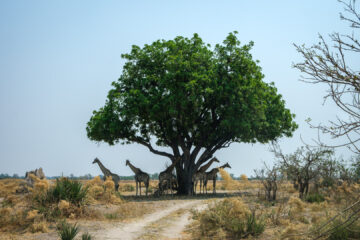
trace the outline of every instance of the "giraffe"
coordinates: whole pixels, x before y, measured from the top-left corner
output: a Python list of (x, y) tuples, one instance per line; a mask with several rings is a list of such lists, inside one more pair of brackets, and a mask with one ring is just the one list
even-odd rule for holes
[(129, 166), (131, 170), (135, 173), (136, 189), (136, 197), (138, 194), (138, 188), (140, 188), (140, 197), (141, 195), (141, 182), (144, 182), (146, 190), (146, 195), (148, 194), (149, 180), (150, 178), (148, 174), (142, 171), (140, 170), (142, 169), (137, 168), (131, 164), (129, 160), (126, 160), (126, 166)]
[(210, 171), (209, 172), (205, 172), (205, 175), (204, 186), (206, 190), (206, 195), (207, 193), (207, 183), (209, 180), (213, 180), (213, 192), (215, 195), (216, 191), (216, 185), (217, 173), (218, 173), (220, 168), (225, 168), (227, 167), (231, 169), (231, 166), (227, 163), (219, 167), (215, 168), (214, 168)]
[[(170, 189), (172, 195), (173, 186), (174, 181), (176, 184), (176, 176), (174, 179), (174, 175), (172, 173), (173, 169), (174, 169), (176, 164), (180, 161), (181, 158), (179, 156), (166, 170), (162, 171), (159, 175), (159, 188), (161, 193), (164, 189)], [(163, 183), (165, 181), (166, 181), (166, 185), (165, 187)]]
[[(205, 178), (205, 171), (210, 167), (213, 162), (219, 162), (219, 160), (215, 157), (214, 157), (206, 164), (199, 169), (193, 176), (192, 180), (194, 184), (194, 192), (196, 195), (196, 189), (198, 181), (200, 181), (200, 194), (201, 192), (202, 186), (204, 189), (204, 183), (203, 185)], [(204, 190), (203, 188), (203, 192), (204, 194)]]
[(118, 175), (113, 173), (108, 169), (104, 166), (98, 158), (95, 158), (93, 162), (92, 162), (93, 164), (97, 163), (104, 175), (103, 178), (104, 181), (107, 179), (105, 178), (111, 176), (113, 181), (115, 185), (115, 190), (118, 191), (120, 178)]

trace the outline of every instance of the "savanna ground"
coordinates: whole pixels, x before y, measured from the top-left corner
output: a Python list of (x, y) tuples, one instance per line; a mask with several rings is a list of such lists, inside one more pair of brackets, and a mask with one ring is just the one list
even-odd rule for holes
[[(29, 189), (29, 193), (16, 193), (16, 189), (22, 189), (22, 180), (6, 179), (0, 180), (0, 239), (60, 239), (58, 233), (59, 223), (64, 220), (72, 225), (76, 223), (79, 228), (79, 233), (76, 239), (81, 239), (81, 234), (88, 233), (95, 239), (237, 239), (241, 238), (254, 239), (313, 239), (317, 233), (317, 229), (338, 213), (359, 199), (360, 185), (343, 183), (343, 185), (321, 190), (321, 195), (324, 199), (315, 198), (313, 203), (299, 199), (297, 192), (289, 182), (284, 182), (279, 185), (276, 201), (270, 202), (265, 200), (262, 186), (259, 181), (250, 181), (245, 179), (238, 181), (232, 180), (226, 172), (222, 171), (223, 181), (217, 181), (217, 195), (212, 195), (212, 181), (208, 186), (208, 195), (200, 194), (193, 196), (184, 197), (168, 195), (156, 197), (151, 194), (156, 188), (157, 182), (152, 180), (149, 196), (135, 197), (135, 183), (131, 181), (121, 181), (119, 190), (120, 194), (113, 191), (113, 183), (110, 179), (104, 182), (97, 177), (89, 181), (82, 181), (83, 187), (88, 187), (88, 192), (81, 202), (70, 199), (66, 200), (50, 201), (46, 193), (57, 183), (50, 181), (37, 179), (34, 188)], [(346, 213), (335, 219), (338, 223), (346, 218)], [(343, 239), (335, 237), (331, 238), (327, 235), (320, 239)], [(331, 229), (332, 222), (322, 229)], [(339, 231), (340, 237), (346, 233)], [(358, 227), (359, 220), (353, 224)]]

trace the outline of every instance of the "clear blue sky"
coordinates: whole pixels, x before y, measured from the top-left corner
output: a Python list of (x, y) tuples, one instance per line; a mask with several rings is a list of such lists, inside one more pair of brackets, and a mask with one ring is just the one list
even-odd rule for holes
[[(197, 32), (203, 40), (213, 45), (222, 42), (228, 33), (237, 30), (239, 39), (244, 43), (254, 40), (253, 56), (260, 61), (267, 82), (273, 81), (285, 100), (288, 108), (297, 115), (296, 120), (300, 126), (292, 139), (282, 139), (281, 144), (285, 152), (291, 152), (301, 145), (300, 135), (308, 141), (317, 136), (317, 131), (309, 129), (304, 120), (310, 116), (315, 123), (328, 121), (341, 113), (331, 104), (322, 105), (325, 88), (299, 82), (300, 73), (291, 67), (292, 63), (302, 60), (292, 44), (311, 44), (317, 42), (318, 32), (325, 35), (334, 31), (345, 33), (350, 32), (347, 24), (338, 18), (343, 6), (335, 0), (271, 1), (266, 0), (250, 1), (75, 1), (33, 1), (5, 0), (0, 3), (0, 173), (18, 174), (23, 175), (27, 170), (42, 167), (47, 175), (74, 174), (79, 176), (88, 173), (95, 175), (100, 173), (98, 167), (90, 164), (95, 157), (99, 157), (112, 171), (121, 175), (132, 175), (131, 171), (125, 166), (125, 159), (129, 159), (143, 170), (152, 173), (162, 171), (167, 159), (150, 153), (147, 149), (138, 145), (114, 146), (110, 147), (104, 143), (99, 145), (87, 139), (85, 128), (93, 110), (103, 106), (112, 82), (120, 76), (124, 62), (119, 55), (129, 52), (133, 44), (142, 46), (158, 39), (171, 39), (179, 35), (188, 37)], [(229, 162), (232, 167), (231, 172), (238, 176), (243, 173), (249, 175), (265, 161), (271, 163), (273, 158), (266, 145), (233, 144), (232, 146), (215, 154), (223, 162)], [(349, 156), (345, 150), (340, 153)]]

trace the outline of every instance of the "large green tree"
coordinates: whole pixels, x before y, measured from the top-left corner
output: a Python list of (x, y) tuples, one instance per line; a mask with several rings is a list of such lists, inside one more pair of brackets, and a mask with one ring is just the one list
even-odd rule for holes
[[(264, 77), (260, 68), (249, 52), (254, 43), (241, 46), (235, 32), (229, 34), (222, 44), (217, 44), (212, 51), (210, 44), (205, 44), (200, 37), (196, 34), (190, 39), (183, 37), (177, 37), (173, 40), (159, 40), (143, 47), (133, 46), (131, 52), (122, 56), (126, 61), (120, 78), (112, 84), (113, 88), (109, 91), (105, 106), (94, 112), (87, 126), (87, 134), (90, 139), (96, 141), (104, 141), (111, 145), (118, 143), (138, 143), (148, 148), (151, 152), (168, 158), (172, 161), (181, 158), (175, 167), (179, 184), (179, 194), (191, 194), (192, 188), (192, 176), (200, 166), (209, 160), (217, 150), (228, 147), (232, 142), (264, 143), (282, 136), (291, 136), (297, 126), (293, 119), (294, 115), (285, 107), (285, 103), (272, 82), (270, 85), (262, 81)], [(154, 141), (157, 146), (168, 147), (170, 151), (161, 151), (154, 146)]]

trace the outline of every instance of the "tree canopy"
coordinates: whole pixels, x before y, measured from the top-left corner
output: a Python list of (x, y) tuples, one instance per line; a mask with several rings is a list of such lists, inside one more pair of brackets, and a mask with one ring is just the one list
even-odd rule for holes
[[(253, 42), (241, 46), (235, 32), (229, 34), (222, 44), (217, 44), (212, 51), (210, 44), (205, 44), (197, 34), (190, 38), (178, 36), (173, 40), (159, 40), (143, 47), (133, 45), (131, 52), (122, 56), (126, 61), (120, 78), (112, 83), (113, 88), (109, 91), (105, 106), (94, 112), (87, 126), (87, 134), (90, 139), (96, 141), (103, 141), (111, 145), (118, 143), (138, 143), (144, 145), (153, 153), (167, 157), (173, 161), (179, 156), (183, 159), (177, 164), (176, 169), (179, 181), (185, 181), (188, 186), (192, 174), (218, 150), (229, 146), (232, 142), (263, 143), (284, 136), (290, 137), (297, 126), (293, 120), (294, 116), (285, 106), (285, 102), (273, 83), (268, 84), (263, 81), (264, 76), (257, 61), (253, 60), (250, 51), (253, 46)], [(151, 138), (156, 139), (156, 145), (170, 147), (171, 151), (158, 151), (152, 144)], [(188, 193), (190, 187), (186, 190), (182, 190), (180, 183), (180, 192)]]

